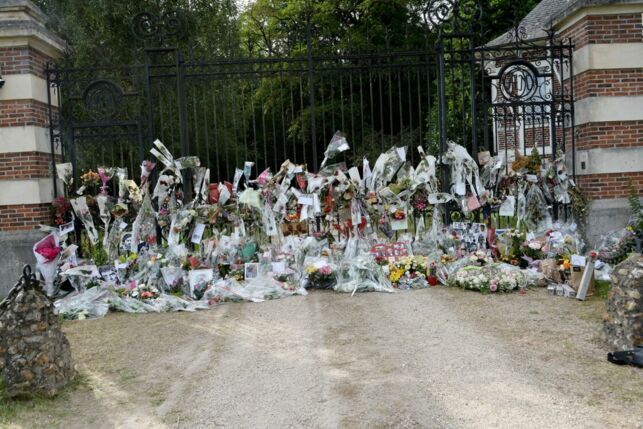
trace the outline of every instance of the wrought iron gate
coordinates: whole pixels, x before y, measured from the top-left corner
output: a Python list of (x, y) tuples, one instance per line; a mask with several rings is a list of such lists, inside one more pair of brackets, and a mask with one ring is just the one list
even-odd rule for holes
[[(143, 12), (134, 18), (132, 28), (141, 39), (162, 41), (161, 45), (144, 48), (142, 64), (103, 68), (67, 69), (50, 64), (45, 75), (58, 96), (59, 116), (50, 102), (51, 139), (62, 148), (64, 158), (73, 163), (76, 184), (81, 171), (103, 164), (127, 166), (132, 176), (138, 175), (138, 166), (157, 137), (176, 155), (196, 155), (211, 169), (212, 180), (229, 180), (244, 161), (254, 161), (258, 169), (277, 168), (284, 159), (307, 164), (310, 170), (317, 170), (324, 147), (336, 130), (343, 130), (352, 146), (345, 159), (356, 162), (366, 155), (370, 159), (393, 145), (415, 147), (420, 145), (439, 156), (444, 153), (448, 139), (467, 147), (473, 156), (483, 149), (510, 157), (517, 151), (526, 154), (534, 147), (546, 157), (567, 150), (573, 162), (574, 140), (572, 45), (549, 30), (547, 39), (536, 42), (526, 40), (520, 27), (508, 33), (506, 43), (485, 47), (478, 24), (481, 11), (477, 3), (448, 0), (430, 0), (424, 12), (428, 40), (435, 41), (420, 51), (316, 55), (308, 24), (306, 55), (286, 57), (230, 58), (203, 60), (188, 59), (180, 49), (164, 45), (182, 32), (179, 12), (169, 12), (159, 17)], [(415, 150), (409, 150), (410, 161), (415, 162)]]

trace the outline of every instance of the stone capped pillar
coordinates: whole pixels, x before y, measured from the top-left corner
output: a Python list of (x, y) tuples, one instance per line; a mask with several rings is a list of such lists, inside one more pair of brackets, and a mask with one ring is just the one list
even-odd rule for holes
[[(10, 286), (4, 279), (14, 279), (19, 268), (26, 263), (35, 263), (30, 247), (43, 235), (37, 231), (39, 223), (50, 224), (51, 215), (50, 204), (54, 197), (55, 177), (52, 166), (52, 146), (49, 135), (48, 90), (45, 73), (46, 63), (61, 57), (65, 46), (64, 42), (45, 27), (46, 18), (40, 9), (28, 0), (0, 0), (0, 76), (4, 82), (0, 88), (0, 247), (3, 253), (0, 263), (0, 297), (6, 295)], [(57, 97), (52, 92), (52, 104), (56, 103)]]
[(44, 293), (31, 271), (30, 267), (26, 266), (23, 271), (23, 276), (18, 284), (12, 289), (7, 298), (0, 303), (0, 375), (3, 379), (5, 392), (8, 396), (33, 395), (53, 396), (71, 381), (75, 374), (75, 369), (72, 362), (70, 345), (61, 328), (61, 323), (54, 310), (54, 305)]
[(574, 81), (577, 183), (589, 202), (587, 237), (592, 244), (596, 244), (602, 234), (625, 226), (631, 214), (628, 203), (630, 181), (639, 198), (643, 197), (643, 0), (612, 2), (577, 2), (555, 26), (562, 36), (571, 38), (574, 45), (573, 62)]

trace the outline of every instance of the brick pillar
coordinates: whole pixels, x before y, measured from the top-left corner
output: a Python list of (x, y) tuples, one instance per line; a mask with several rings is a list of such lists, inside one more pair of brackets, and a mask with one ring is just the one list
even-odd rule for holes
[(576, 172), (578, 185), (589, 200), (588, 238), (594, 245), (602, 233), (625, 227), (630, 215), (627, 197), (629, 180), (639, 195), (643, 197), (643, 1), (583, 6), (565, 17), (557, 26), (563, 36), (571, 38), (575, 46), (573, 67), (574, 71), (575, 117), (577, 136)]
[(35, 262), (31, 250), (32, 245), (43, 235), (37, 229), (40, 223), (50, 224), (50, 204), (54, 195), (54, 174), (52, 167), (52, 150), (49, 135), (47, 86), (44, 71), (47, 62), (61, 57), (65, 43), (45, 28), (46, 18), (40, 10), (28, 0), (0, 0), (0, 75), (5, 82), (0, 89), (0, 247), (4, 255), (0, 259), (0, 296), (5, 295), (18, 277), (21, 264)]

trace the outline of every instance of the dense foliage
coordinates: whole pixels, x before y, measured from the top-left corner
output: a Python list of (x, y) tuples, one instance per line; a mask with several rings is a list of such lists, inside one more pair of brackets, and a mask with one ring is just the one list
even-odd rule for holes
[[(351, 66), (357, 70), (341, 75), (316, 75), (312, 83), (317, 105), (312, 110), (308, 102), (311, 84), (303, 72), (292, 71), (306, 67), (304, 63), (286, 65), (271, 74), (257, 75), (251, 79), (241, 74), (222, 79), (194, 79), (186, 86), (190, 150), (213, 167), (213, 175), (229, 177), (244, 160), (254, 160), (260, 165), (269, 165), (280, 156), (300, 162), (310, 161), (310, 146), (315, 143), (319, 151), (337, 128), (345, 131), (356, 148), (351, 154), (354, 159), (373, 155), (394, 144), (414, 147), (421, 141), (432, 153), (437, 151), (438, 122), (437, 65), (426, 66), (427, 76), (414, 74), (418, 68), (395, 75), (390, 69), (376, 68), (372, 62), (349, 60), (336, 66)], [(241, 10), (234, 0), (35, 0), (50, 18), (50, 26), (69, 42), (70, 51), (63, 63), (68, 66), (88, 66), (143, 63), (143, 42), (135, 38), (130, 25), (131, 17), (142, 11), (159, 13), (178, 8), (185, 12), (188, 31), (182, 39), (174, 42), (192, 63), (235, 57), (304, 57), (307, 51), (307, 35), (310, 30), (313, 55), (345, 55), (370, 52), (420, 51), (432, 48), (438, 39), (438, 31), (428, 25), (423, 14), (428, 0), (254, 0)], [(448, 137), (468, 147), (472, 138), (468, 67), (454, 67), (448, 73), (445, 86)], [(475, 43), (482, 44), (507, 30), (517, 18), (524, 16), (538, 1), (481, 0), (483, 15), (474, 21), (483, 35)], [(161, 137), (172, 150), (179, 151), (178, 116), (175, 80), (171, 79), (154, 87), (154, 137)], [(456, 39), (449, 42), (455, 48), (469, 40)], [(316, 141), (311, 144), (312, 124), (315, 119)], [(93, 160), (86, 162), (87, 168), (96, 164)], [(137, 107), (143, 116), (145, 105)], [(96, 151), (92, 150), (85, 155), (94, 156)]]

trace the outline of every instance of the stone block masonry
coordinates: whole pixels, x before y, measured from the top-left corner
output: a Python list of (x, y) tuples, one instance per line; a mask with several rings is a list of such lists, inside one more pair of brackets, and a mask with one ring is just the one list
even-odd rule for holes
[(73, 379), (75, 372), (72, 362), (70, 344), (61, 329), (61, 322), (54, 310), (53, 304), (44, 293), (35, 279), (30, 277), (31, 271), (27, 266), (24, 271), (25, 277), (11, 291), (6, 299), (0, 303), (0, 375), (4, 381), (6, 393), (9, 397), (20, 396), (52, 396), (56, 394)]
[(604, 318), (603, 335), (609, 346), (615, 350), (625, 350), (632, 349), (638, 346), (643, 346), (643, 303), (642, 299), (643, 289), (643, 255), (633, 255), (615, 267), (612, 276), (612, 289), (609, 294), (607, 305), (607, 313)]

